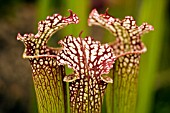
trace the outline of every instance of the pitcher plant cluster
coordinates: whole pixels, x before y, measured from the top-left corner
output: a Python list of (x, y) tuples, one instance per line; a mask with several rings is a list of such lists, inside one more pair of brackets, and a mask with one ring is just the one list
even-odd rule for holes
[[(55, 14), (52, 16), (48, 16), (45, 20), (38, 23), (38, 33), (34, 35), (35, 34), (23, 34), (25, 35), (18, 34), (17, 39), (23, 42), (25, 46), (25, 50), (23, 54), (23, 58), (29, 59), (32, 69), (32, 75), (35, 88), (38, 106), (39, 113), (62, 113), (66, 112), (67, 105), (66, 92), (65, 82), (69, 82), (70, 111), (72, 113), (101, 113), (104, 94), (108, 83), (114, 84), (114, 80), (112, 76), (107, 76), (111, 69), (116, 72), (117, 72), (117, 76), (129, 76), (134, 75), (137, 73), (140, 56), (142, 53), (146, 52), (146, 48), (141, 39), (141, 35), (149, 31), (154, 30), (152, 26), (144, 22), (141, 26), (136, 26), (136, 21), (130, 16), (126, 16), (125, 19), (121, 20), (110, 15), (109, 15), (107, 9), (104, 14), (99, 14), (95, 8), (89, 15), (88, 24), (90, 26), (95, 25), (100, 26), (110, 31), (111, 33), (116, 39), (109, 43), (103, 44), (99, 41), (95, 41), (92, 36), (88, 36), (82, 39), (81, 34), (77, 37), (71, 35), (67, 36), (62, 40), (58, 42), (62, 47), (55, 48), (47, 46), (47, 42), (54, 33), (63, 28), (71, 24), (79, 24), (79, 17), (70, 10), (69, 9), (70, 15), (69, 17), (63, 17), (59, 14)], [(73, 74), (66, 75), (65, 65), (69, 68), (73, 69)], [(115, 65), (119, 68), (114, 68)], [(114, 64), (118, 61), (117, 65)], [(112, 73), (114, 77), (115, 73)]]

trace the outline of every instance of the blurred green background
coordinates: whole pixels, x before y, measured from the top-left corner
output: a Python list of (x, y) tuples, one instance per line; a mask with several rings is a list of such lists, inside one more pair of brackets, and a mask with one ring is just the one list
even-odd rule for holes
[(50, 40), (48, 44), (55, 47), (58, 46), (56, 42), (61, 39), (66, 35), (72, 34), (77, 37), (83, 29), (83, 37), (89, 35), (93, 36), (96, 40), (100, 40), (104, 43), (111, 41), (114, 39), (109, 32), (99, 27), (88, 27), (87, 23), (87, 19), (90, 12), (95, 7), (100, 13), (104, 13), (105, 9), (109, 7), (109, 13), (115, 17), (122, 19), (126, 16), (130, 15), (134, 17), (137, 21), (137, 25), (141, 25), (143, 22), (147, 22), (154, 26), (155, 30), (143, 36), (142, 39), (148, 49), (147, 53), (143, 54), (141, 60), (140, 70), (139, 77), (139, 92), (138, 94), (139, 98), (137, 110), (137, 113), (170, 113), (170, 32), (168, 27), (170, 26), (170, 0), (7, 0), (1, 0), (0, 3), (0, 68), (0, 113), (37, 113), (36, 101), (31, 74), (31, 68), (29, 64), (28, 60), (22, 59), (22, 54), (24, 50), (24, 45), (20, 42), (16, 40), (17, 33), (20, 32), (21, 34), (28, 33), (37, 33), (37, 25), (38, 21), (45, 19), (47, 15), (51, 15), (54, 13), (59, 13), (66, 16), (70, 14), (66, 11), (70, 9), (78, 15), (80, 19), (80, 23), (77, 25), (72, 25), (56, 33)]

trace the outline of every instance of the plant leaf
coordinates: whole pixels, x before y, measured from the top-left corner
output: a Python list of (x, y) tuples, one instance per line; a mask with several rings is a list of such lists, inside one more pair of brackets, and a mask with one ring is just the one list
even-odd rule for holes
[(140, 38), (142, 34), (143, 34), (154, 29), (150, 24), (144, 23), (140, 26), (139, 27), (136, 25), (136, 21), (130, 16), (126, 16), (125, 19), (121, 20), (112, 16), (108, 14), (107, 10), (105, 14), (98, 14), (98, 12), (94, 9), (89, 16), (89, 18), (88, 22), (89, 26), (94, 25), (98, 25), (105, 28), (111, 32), (116, 38), (116, 40), (110, 44), (116, 57), (116, 62), (114, 65), (113, 72), (108, 74), (114, 79), (114, 84), (107, 89), (108, 93), (106, 99), (107, 108), (108, 112), (121, 113), (135, 113), (137, 98), (137, 85), (139, 64), (140, 58), (140, 54), (146, 52), (146, 48), (142, 42)]
[(23, 56), (24, 58), (28, 58), (31, 64), (31, 65), (33, 72), (33, 79), (37, 98), (39, 113), (64, 113), (66, 108), (65, 103), (64, 93), (63, 78), (65, 75), (65, 71), (63, 66), (58, 66), (56, 62), (57, 62), (56, 56), (60, 50), (60, 48), (56, 48), (48, 47), (46, 44), (49, 39), (55, 32), (64, 27), (70, 24), (77, 24), (79, 20), (76, 14), (72, 13), (72, 11), (70, 11), (70, 16), (68, 17), (62, 17), (62, 16), (58, 14), (54, 14), (53, 16), (48, 16), (45, 21), (40, 21), (38, 25), (38, 32), (36, 35), (32, 34), (24, 34), (22, 37), (19, 33), (16, 40), (21, 40), (25, 45), (25, 50)]
[(107, 81), (109, 84), (112, 80), (108, 77), (101, 77), (102, 74), (106, 74), (108, 73), (110, 68), (112, 68), (115, 58), (111, 48), (110, 48), (108, 44), (101, 45), (99, 41), (94, 41), (92, 37), (87, 37), (83, 39), (79, 37), (77, 38), (71, 36), (67, 36), (64, 40), (62, 40), (59, 42), (63, 47), (62, 51), (61, 51), (57, 57), (58, 57), (59, 65), (64, 65), (64, 64), (68, 65), (68, 67), (73, 69), (74, 70), (74, 74), (65, 77), (64, 79), (66, 82), (70, 82), (69, 87), (70, 85), (70, 97), (71, 109), (71, 113), (83, 112), (88, 113), (96, 113), (96, 112), (100, 113), (101, 111), (102, 98), (103, 98), (104, 91), (107, 85)]

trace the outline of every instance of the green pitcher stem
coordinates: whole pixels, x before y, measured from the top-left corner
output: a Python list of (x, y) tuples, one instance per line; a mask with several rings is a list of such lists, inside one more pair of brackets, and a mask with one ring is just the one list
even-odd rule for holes
[[(71, 113), (101, 113), (102, 103), (103, 99), (104, 91), (107, 85), (108, 84), (104, 82), (99, 80), (94, 80), (90, 78), (88, 81), (87, 77), (85, 80), (78, 80), (72, 83), (70, 83), (70, 97), (71, 109)], [(75, 89), (78, 93), (76, 96), (75, 91), (72, 90)], [(82, 81), (84, 82), (81, 82)], [(81, 84), (78, 84), (79, 83)]]
[[(113, 109), (114, 113), (135, 113), (136, 109), (137, 97), (137, 86), (138, 78), (137, 73), (138, 75), (138, 69), (139, 65), (138, 62), (133, 62), (135, 61), (139, 61), (139, 57), (135, 58), (134, 57), (134, 55), (130, 55), (128, 56), (119, 58), (115, 64), (115, 67), (113, 75), (114, 75), (113, 92), (113, 97), (114, 105)], [(134, 58), (134, 60), (130, 60), (130, 59)], [(129, 62), (128, 60), (129, 59)]]
[[(35, 63), (33, 63), (30, 59), (31, 65), (32, 63), (33, 73), (33, 81), (34, 83), (37, 100), (38, 108), (39, 113), (65, 113), (65, 103), (64, 96), (63, 79), (64, 74), (65, 76), (64, 67), (60, 66), (47, 65), (45, 68), (43, 65), (40, 65), (40, 59), (38, 60), (36, 60), (37, 62)], [(33, 61), (35, 62), (36, 61), (34, 59)], [(50, 61), (54, 61), (56, 60), (52, 60)]]

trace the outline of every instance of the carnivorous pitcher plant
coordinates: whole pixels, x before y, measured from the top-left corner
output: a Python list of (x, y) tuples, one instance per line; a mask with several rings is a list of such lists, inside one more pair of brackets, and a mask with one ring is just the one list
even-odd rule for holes
[[(70, 113), (101, 113), (102, 109), (103, 99), (105, 92), (106, 92), (106, 104), (112, 107), (107, 107), (107, 113), (135, 113), (137, 98), (137, 87), (139, 63), (140, 57), (142, 53), (146, 52), (146, 48), (140, 39), (142, 34), (154, 29), (151, 25), (144, 23), (138, 27), (135, 20), (131, 16), (127, 16), (122, 20), (113, 17), (106, 12), (105, 14), (99, 14), (96, 9), (93, 9), (89, 16), (88, 22), (89, 26), (96, 25), (103, 27), (111, 32), (116, 39), (109, 43), (103, 44), (99, 41), (95, 41), (90, 35), (82, 39), (81, 32), (77, 38), (71, 35), (67, 36), (58, 42), (62, 46), (58, 48), (55, 48), (47, 46), (47, 42), (54, 33), (59, 30), (70, 24), (77, 24), (79, 21), (77, 15), (70, 10), (70, 17), (63, 17), (59, 14), (55, 14), (52, 16), (48, 16), (45, 21), (40, 21), (38, 25), (38, 34), (26, 34), (22, 35), (18, 34), (17, 39), (22, 41), (25, 46), (25, 50), (23, 54), (23, 58), (28, 58), (32, 68), (32, 75), (36, 94), (39, 113), (66, 113), (67, 103), (65, 82), (69, 82), (70, 106)], [(65, 65), (73, 70), (73, 74), (66, 75)], [(113, 84), (107, 89), (108, 93), (106, 91), (107, 85), (109, 83)]]

